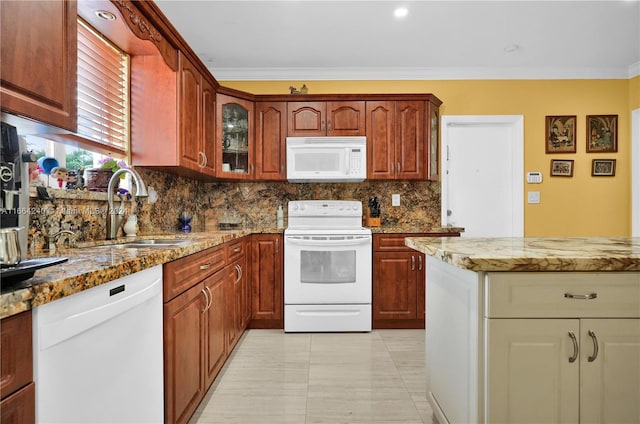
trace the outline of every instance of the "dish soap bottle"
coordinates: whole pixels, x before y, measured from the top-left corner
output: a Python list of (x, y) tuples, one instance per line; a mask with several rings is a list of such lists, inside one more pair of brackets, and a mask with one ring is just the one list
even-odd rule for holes
[(128, 218), (126, 222), (123, 227), (123, 229), (127, 237), (135, 237), (138, 229), (137, 222), (137, 216), (133, 214), (128, 216)]
[(282, 204), (281, 203), (278, 207), (277, 212), (277, 228), (282, 229), (280, 228), (284, 228), (284, 216)]

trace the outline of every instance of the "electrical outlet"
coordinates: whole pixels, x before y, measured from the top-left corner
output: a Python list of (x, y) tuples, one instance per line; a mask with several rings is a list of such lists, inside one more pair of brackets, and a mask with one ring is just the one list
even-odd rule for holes
[(392, 194), (392, 206), (400, 206), (400, 194)]

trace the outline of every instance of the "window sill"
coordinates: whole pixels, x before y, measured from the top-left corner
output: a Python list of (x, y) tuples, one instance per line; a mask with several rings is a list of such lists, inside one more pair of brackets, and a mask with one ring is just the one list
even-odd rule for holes
[[(48, 187), (47, 191), (52, 199), (56, 200), (57, 199), (85, 200), (96, 201), (107, 201), (107, 192), (99, 192), (79, 190), (75, 190), (57, 189)], [(35, 187), (29, 187), (29, 198), (38, 198), (37, 192)], [(116, 196), (117, 201), (121, 200)]]

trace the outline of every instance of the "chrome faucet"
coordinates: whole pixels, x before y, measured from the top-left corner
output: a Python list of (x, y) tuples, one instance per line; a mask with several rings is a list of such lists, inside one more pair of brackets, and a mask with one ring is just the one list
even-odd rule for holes
[(61, 230), (50, 235), (45, 235), (45, 237), (48, 241), (49, 245), (48, 246), (49, 250), (53, 252), (56, 250), (57, 245), (56, 241), (60, 238), (61, 235), (66, 235), (71, 236), (66, 240), (68, 240), (68, 244), (70, 248), (75, 246), (75, 239), (76, 233), (70, 230)]
[(131, 174), (133, 181), (137, 187), (133, 196), (142, 197), (147, 197), (148, 193), (146, 185), (137, 171), (131, 168), (121, 168), (114, 173), (109, 181), (107, 190), (108, 202), (108, 206), (106, 228), (106, 239), (108, 240), (115, 239), (119, 228), (122, 223), (125, 211), (120, 208), (117, 212), (114, 207), (114, 191), (116, 183), (122, 174), (127, 173)]

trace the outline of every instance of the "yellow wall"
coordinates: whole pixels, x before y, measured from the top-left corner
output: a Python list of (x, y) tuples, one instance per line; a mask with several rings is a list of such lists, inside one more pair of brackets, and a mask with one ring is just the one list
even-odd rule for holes
[[(631, 189), (630, 110), (640, 107), (640, 76), (629, 80), (505, 80), (407, 81), (305, 81), (310, 93), (317, 94), (340, 93), (398, 93), (411, 92), (432, 93), (442, 100), (441, 115), (494, 115), (511, 114), (524, 116), (525, 148), (525, 171), (543, 171), (543, 184), (529, 185), (524, 183), (525, 191), (541, 191), (541, 204), (525, 204), (525, 236), (631, 236)], [(618, 114), (618, 153), (586, 154), (586, 115)], [(577, 115), (577, 154), (545, 154), (545, 115)], [(302, 81), (228, 81), (220, 84), (256, 94), (287, 94), (290, 86), (301, 87)], [(591, 177), (591, 159), (610, 158), (617, 160), (615, 177)], [(549, 176), (550, 159), (574, 159), (574, 176), (570, 178)]]

